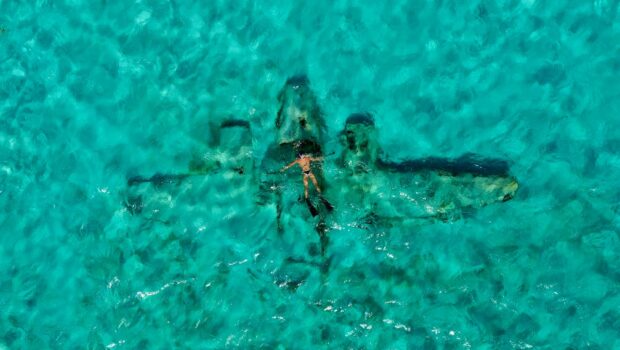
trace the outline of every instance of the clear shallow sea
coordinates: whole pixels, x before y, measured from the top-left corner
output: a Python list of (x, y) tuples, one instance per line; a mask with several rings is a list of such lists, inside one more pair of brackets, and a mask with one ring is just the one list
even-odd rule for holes
[[(211, 1), (198, 4), (188, 1), (0, 1), (0, 140), (0, 349), (202, 349), (240, 348), (529, 349), (620, 349), (620, 99), (620, 7), (617, 0), (555, 1), (469, 1), (427, 0), (382, 2), (324, 1), (289, 2)], [(272, 210), (254, 208), (253, 199), (234, 189), (226, 179), (205, 176), (200, 184), (175, 190), (164, 221), (149, 220), (129, 214), (122, 204), (128, 175), (185, 171), (194, 154), (208, 154), (215, 126), (231, 115), (251, 122), (257, 164), (271, 140), (279, 90), (288, 76), (306, 72), (326, 116), (330, 136), (335, 139), (349, 113), (366, 110), (375, 114), (381, 144), (392, 160), (433, 156), (455, 157), (470, 152), (508, 160), (522, 187), (513, 201), (480, 209), (473, 216), (455, 222), (369, 231), (331, 221), (328, 271), (285, 263), (290, 256), (304, 256), (318, 237), (301, 222), (289, 222), (285, 234), (277, 235)]]

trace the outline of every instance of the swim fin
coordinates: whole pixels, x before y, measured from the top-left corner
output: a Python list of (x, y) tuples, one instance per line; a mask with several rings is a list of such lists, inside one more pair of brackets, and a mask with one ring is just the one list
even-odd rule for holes
[(314, 217), (318, 215), (318, 211), (307, 197), (306, 199), (306, 203), (311, 214)]
[(327, 210), (331, 212), (334, 208), (330, 202), (322, 196), (319, 196), (320, 199), (323, 204)]

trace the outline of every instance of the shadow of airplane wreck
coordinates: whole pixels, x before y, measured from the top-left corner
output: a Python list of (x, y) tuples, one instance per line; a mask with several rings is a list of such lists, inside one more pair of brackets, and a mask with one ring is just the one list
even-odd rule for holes
[[(359, 214), (358, 220), (365, 225), (384, 226), (423, 224), (434, 221), (449, 222), (474, 213), (476, 209), (491, 204), (505, 202), (513, 198), (519, 186), (517, 180), (509, 174), (509, 164), (503, 160), (483, 158), (472, 154), (467, 154), (455, 159), (433, 157), (395, 162), (385, 156), (378, 140), (374, 117), (367, 113), (354, 113), (347, 119), (342, 131), (338, 134), (340, 149), (334, 158), (326, 157), (324, 149), (328, 136), (325, 118), (307, 77), (300, 75), (288, 79), (278, 95), (279, 108), (274, 122), (273, 137), (264, 157), (259, 160), (253, 156), (252, 129), (248, 121), (233, 119), (224, 121), (219, 127), (218, 140), (214, 146), (214, 157), (192, 160), (188, 171), (176, 174), (157, 174), (150, 176), (133, 176), (128, 179), (125, 206), (132, 215), (145, 215), (170, 208), (170, 198), (180, 191), (178, 187), (191, 179), (220, 178), (218, 183), (223, 213), (241, 196), (253, 196), (252, 204), (259, 207), (274, 206), (277, 231), (281, 234), (289, 228), (300, 229), (293, 218), (302, 218), (306, 226), (310, 225), (320, 238), (320, 251), (322, 256), (328, 244), (328, 221), (338, 216), (339, 208), (354, 206)], [(324, 165), (314, 164), (313, 170), (324, 193), (334, 205), (335, 211), (327, 210), (313, 194), (312, 202), (319, 203), (316, 217), (310, 213), (301, 198), (300, 175), (293, 172), (283, 173), (275, 171), (296, 158), (299, 153), (311, 154), (316, 157), (324, 157)], [(201, 188), (195, 184), (189, 190), (195, 191)], [(335, 170), (325, 177), (327, 168)]]

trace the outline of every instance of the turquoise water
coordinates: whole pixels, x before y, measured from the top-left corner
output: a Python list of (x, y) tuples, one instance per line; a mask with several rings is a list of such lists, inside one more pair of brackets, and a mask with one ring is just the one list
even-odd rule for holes
[[(620, 9), (616, 0), (560, 1), (395, 1), (383, 6), (380, 2), (324, 1), (292, 2), (212, 1), (197, 5), (189, 1), (0, 1), (0, 169), (0, 349), (166, 349), (277, 348), (620, 349), (620, 220), (618, 216), (620, 193)], [(301, 218), (287, 217), (285, 233), (277, 233), (273, 206), (256, 206), (250, 183), (237, 183), (225, 174), (193, 178), (179, 186), (149, 192), (158, 198), (149, 215), (133, 215), (125, 208), (128, 175), (186, 171), (193, 158), (215, 155), (216, 125), (232, 116), (250, 121), (253, 134), (252, 156), (258, 164), (272, 139), (278, 91), (290, 75), (306, 72), (326, 117), (329, 138), (335, 139), (350, 112), (367, 111), (374, 114), (381, 144), (389, 158), (454, 157), (470, 152), (511, 161), (511, 172), (521, 183), (515, 200), (482, 208), (463, 220), (365, 229), (355, 225), (354, 209), (343, 208), (329, 223), (330, 242), (324, 259), (313, 255), (319, 238)], [(309, 264), (291, 263), (291, 257), (309, 260)], [(289, 191), (303, 191), (296, 181)], [(320, 269), (329, 260), (329, 272)]]

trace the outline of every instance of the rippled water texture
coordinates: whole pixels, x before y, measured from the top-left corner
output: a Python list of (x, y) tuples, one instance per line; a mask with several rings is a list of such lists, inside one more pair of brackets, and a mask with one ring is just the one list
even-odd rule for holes
[[(0, 349), (121, 349), (284, 348), (605, 349), (620, 348), (620, 221), (618, 217), (620, 193), (620, 11), (617, 0), (546, 1), (538, 0), (471, 0), (364, 1), (202, 1), (31, 1), (0, 1), (0, 343)], [(272, 140), (278, 93), (288, 76), (306, 72), (327, 120), (327, 150), (339, 150), (338, 135), (350, 113), (364, 111), (374, 114), (381, 146), (392, 161), (433, 156), (456, 157), (469, 152), (507, 160), (521, 187), (512, 201), (487, 206), (457, 221), (368, 227), (356, 222), (356, 208), (340, 198), (337, 214), (327, 221), (329, 241), (324, 258), (318, 254), (319, 238), (305, 219), (288, 214), (279, 233), (273, 204), (258, 206), (253, 184), (226, 173), (194, 177), (177, 186), (141, 185), (144, 202), (127, 203), (127, 177), (158, 172), (183, 173), (195, 159), (216, 159), (227, 143), (216, 133), (221, 122), (233, 117), (249, 121), (252, 131), (251, 161), (258, 165)], [(287, 190), (293, 197), (304, 190), (293, 174)], [(293, 204), (286, 213), (306, 213), (303, 204)], [(325, 178), (338, 177), (338, 168), (327, 165)]]

